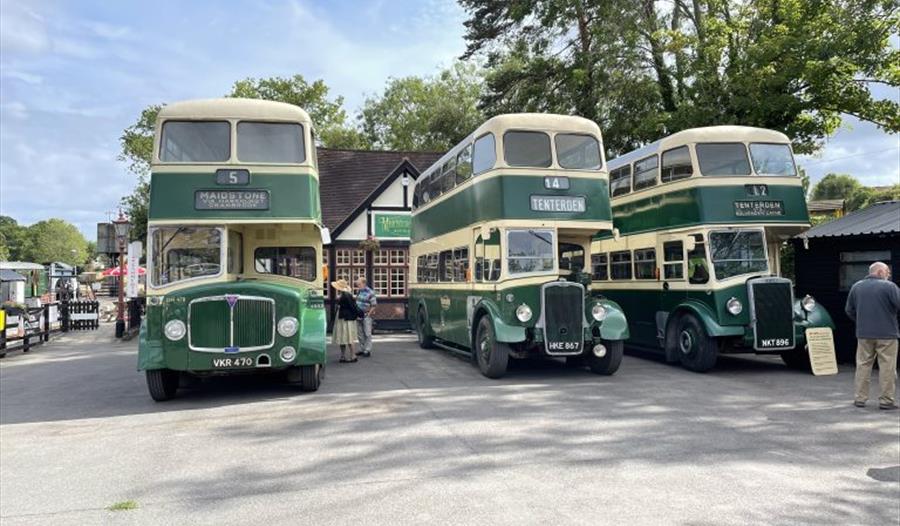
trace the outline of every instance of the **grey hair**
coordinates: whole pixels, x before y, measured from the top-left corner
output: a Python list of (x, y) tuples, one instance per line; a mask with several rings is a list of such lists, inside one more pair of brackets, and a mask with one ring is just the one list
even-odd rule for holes
[(889, 270), (888, 265), (882, 262), (878, 261), (873, 263), (869, 266), (869, 274), (875, 274), (879, 271), (885, 271)]

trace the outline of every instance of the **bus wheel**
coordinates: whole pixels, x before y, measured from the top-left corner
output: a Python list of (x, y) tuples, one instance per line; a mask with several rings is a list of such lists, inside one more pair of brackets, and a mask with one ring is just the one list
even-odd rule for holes
[(791, 350), (782, 352), (781, 357), (784, 363), (791, 369), (809, 372), (811, 372), (811, 366), (808, 352), (803, 348), (798, 348)]
[(420, 307), (418, 311), (416, 327), (418, 343), (421, 349), (434, 349), (434, 337), (427, 334), (427, 317), (424, 309)]
[(179, 372), (168, 369), (153, 369), (145, 372), (149, 392), (152, 398), (157, 402), (169, 400), (174, 397), (179, 385)]
[(321, 384), (322, 373), (323, 369), (319, 364), (300, 366), (300, 376), (301, 390), (305, 392), (313, 392), (318, 390)]
[(494, 330), (491, 322), (489, 316), (485, 315), (480, 318), (477, 329), (474, 349), (473, 349), (479, 369), (484, 376), (489, 378), (496, 379), (502, 377), (505, 373), (507, 368), (509, 357), (509, 347), (505, 344), (497, 342), (494, 334)]
[(587, 363), (591, 371), (596, 374), (607, 375), (611, 375), (615, 373), (620, 366), (624, 352), (624, 342), (620, 340), (618, 341), (603, 341), (603, 345), (607, 348), (604, 357), (597, 357), (591, 349), (586, 355)]
[(700, 321), (691, 314), (684, 314), (679, 318), (675, 333), (676, 345), (683, 367), (689, 370), (697, 372), (705, 372), (713, 368), (716, 362), (718, 353), (718, 345), (716, 339), (709, 337)]

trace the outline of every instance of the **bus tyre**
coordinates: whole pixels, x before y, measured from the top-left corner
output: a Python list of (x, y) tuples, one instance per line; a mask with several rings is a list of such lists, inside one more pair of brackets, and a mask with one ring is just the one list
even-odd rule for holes
[(314, 392), (319, 389), (321, 382), (323, 368), (318, 364), (300, 366), (300, 387), (303, 392)]
[(620, 340), (618, 341), (602, 341), (607, 350), (606, 354), (602, 357), (598, 357), (590, 350), (586, 355), (587, 363), (591, 371), (596, 374), (607, 375), (612, 375), (619, 369), (624, 353), (624, 342)]
[(434, 337), (427, 334), (427, 316), (424, 308), (419, 308), (417, 316), (416, 330), (417, 334), (417, 338), (420, 348), (425, 349), (434, 349)]
[(496, 341), (493, 326), (489, 316), (485, 315), (480, 318), (478, 323), (475, 342), (473, 351), (480, 371), (486, 378), (496, 379), (502, 377), (505, 373), (507, 368), (509, 357), (509, 347), (505, 344)]
[(178, 388), (180, 379), (178, 372), (168, 369), (153, 369), (145, 372), (149, 392), (153, 400), (159, 402), (168, 400), (174, 397)]
[(808, 352), (803, 348), (797, 348), (792, 350), (781, 352), (781, 358), (788, 368), (801, 371), (811, 372), (811, 366)]
[(718, 343), (716, 339), (708, 336), (702, 323), (692, 314), (684, 314), (678, 320), (675, 334), (676, 340), (675, 345), (683, 367), (689, 370), (697, 372), (706, 372), (714, 367), (718, 357)]

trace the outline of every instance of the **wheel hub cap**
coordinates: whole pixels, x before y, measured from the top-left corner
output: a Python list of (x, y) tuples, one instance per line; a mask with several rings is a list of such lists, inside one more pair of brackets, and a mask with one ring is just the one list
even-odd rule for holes
[(693, 337), (689, 331), (682, 331), (679, 339), (679, 343), (680, 349), (683, 353), (687, 354), (691, 351), (693, 344)]

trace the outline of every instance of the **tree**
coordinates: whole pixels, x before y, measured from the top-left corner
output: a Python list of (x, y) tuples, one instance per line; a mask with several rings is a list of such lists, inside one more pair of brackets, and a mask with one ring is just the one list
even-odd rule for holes
[(861, 186), (853, 190), (846, 199), (844, 210), (849, 213), (853, 211), (868, 207), (875, 203), (894, 200), (900, 200), (900, 183), (886, 188), (881, 189)]
[(733, 0), (674, 0), (660, 3), (652, 0), (515, 0), (460, 0), (468, 15), (465, 37), (468, 45), (464, 57), (485, 54), (490, 71), (483, 106), (490, 112), (531, 110), (575, 113), (597, 121), (603, 128), (608, 149), (614, 155), (685, 128), (718, 124), (742, 124), (782, 130), (792, 138), (797, 153), (815, 152), (823, 138), (837, 130), (843, 114), (850, 114), (892, 132), (900, 131), (900, 102), (876, 98), (869, 89), (874, 85), (900, 86), (900, 51), (891, 46), (889, 38), (898, 31), (898, 3), (894, 0), (866, 0), (851, 2), (840, 0), (758, 0), (750, 3)]
[(25, 228), (19, 225), (16, 220), (11, 217), (0, 215), (0, 260), (22, 260), (22, 248)]
[(835, 174), (831, 173), (826, 175), (817, 183), (813, 186), (812, 191), (811, 200), (842, 199), (848, 199), (854, 191), (862, 188), (862, 184), (856, 179), (848, 174)]
[(58, 261), (73, 265), (83, 265), (88, 255), (88, 244), (81, 232), (73, 225), (61, 219), (54, 218), (39, 222), (27, 227), (22, 259), (39, 263), (45, 263)]
[(359, 116), (363, 132), (367, 140), (376, 147), (395, 150), (445, 151), (463, 139), (483, 121), (486, 115), (477, 107), (482, 93), (483, 81), (475, 66), (458, 63), (432, 77), (417, 77), (413, 76), (389, 80), (382, 95), (367, 98)]

